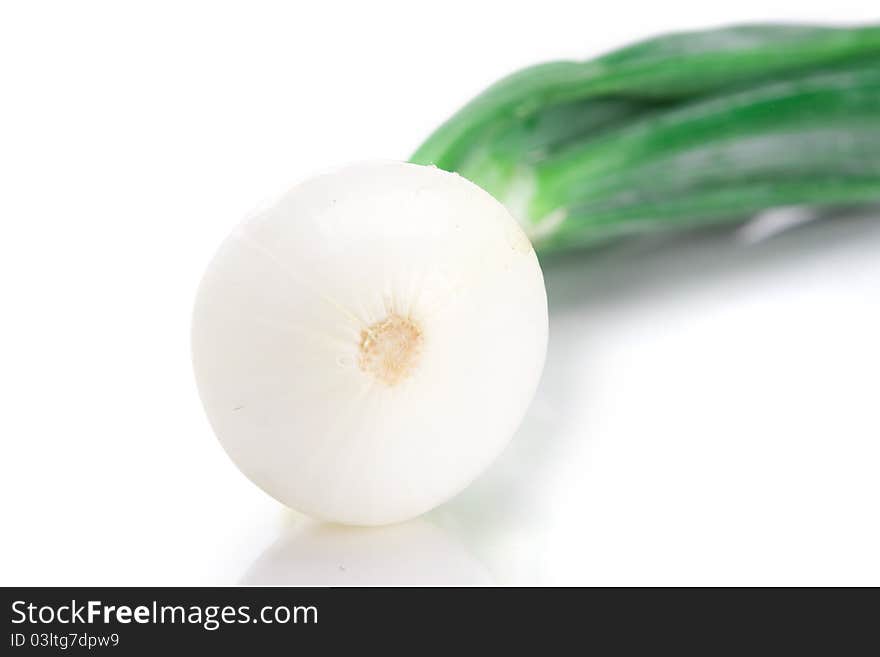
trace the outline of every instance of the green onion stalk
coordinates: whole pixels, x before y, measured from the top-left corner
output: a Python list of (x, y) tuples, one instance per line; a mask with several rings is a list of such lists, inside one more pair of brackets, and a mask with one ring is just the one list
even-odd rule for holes
[(624, 236), (744, 221), (763, 210), (785, 206), (831, 207), (868, 205), (880, 201), (880, 27), (828, 27), (781, 25), (753, 25), (667, 35), (632, 45), (591, 60), (550, 62), (527, 68), (504, 78), (476, 97), (436, 130), (417, 150), (410, 161), (459, 173), (484, 188), (509, 208), (540, 253), (601, 244)]

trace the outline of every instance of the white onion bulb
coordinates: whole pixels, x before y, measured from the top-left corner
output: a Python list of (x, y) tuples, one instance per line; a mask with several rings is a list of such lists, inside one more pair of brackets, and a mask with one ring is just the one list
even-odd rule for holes
[(460, 176), (434, 168), (396, 162), (374, 162), (349, 166), (307, 181), (293, 188), (270, 208), (244, 221), (222, 245), (206, 272), (197, 295), (193, 321), (193, 359), (199, 391), (211, 424), (226, 451), (245, 475), (284, 504), (319, 519), (357, 525), (389, 524), (416, 516), (456, 495), (484, 470), (503, 449), (519, 425), (535, 391), (545, 358), (548, 320), (542, 272), (528, 239), (507, 210), (486, 192)]

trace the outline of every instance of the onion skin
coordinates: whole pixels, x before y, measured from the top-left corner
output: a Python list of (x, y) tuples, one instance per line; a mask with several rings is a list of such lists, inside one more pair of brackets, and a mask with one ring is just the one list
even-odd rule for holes
[(282, 503), (318, 519), (353, 525), (385, 525), (418, 516), (458, 493), (496, 458), (518, 427), (536, 390), (547, 349), (547, 305), (541, 270), (530, 243), (504, 206), (465, 178), (435, 168), (397, 162), (373, 162), (347, 166), (299, 184), (269, 208), (243, 222), (223, 244), (205, 274), (196, 299), (192, 331), (194, 371), (204, 407), (221, 444), (243, 473)]

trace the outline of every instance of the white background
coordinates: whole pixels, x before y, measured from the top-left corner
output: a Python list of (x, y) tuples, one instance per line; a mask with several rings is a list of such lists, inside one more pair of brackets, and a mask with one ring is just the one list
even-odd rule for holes
[(677, 2), (322, 2), (4, 2), (0, 11), (0, 322), (0, 584), (401, 583), (702, 584), (880, 584), (880, 417), (880, 216), (838, 217), (756, 242), (762, 227), (563, 261), (545, 269), (551, 307), (551, 346), (544, 379), (528, 419), (501, 460), (468, 491), (422, 520), (388, 529), (360, 530), (316, 526), (286, 511), (240, 475), (214, 439), (201, 410), (189, 366), (189, 314), (199, 276), (219, 242), (250, 208), (315, 170), (363, 158), (406, 158), (419, 141), (470, 96), (513, 69), (547, 59), (589, 56), (655, 32), (747, 20), (796, 19), (847, 22), (877, 18), (870, 0), (807, 5), (801, 1)]

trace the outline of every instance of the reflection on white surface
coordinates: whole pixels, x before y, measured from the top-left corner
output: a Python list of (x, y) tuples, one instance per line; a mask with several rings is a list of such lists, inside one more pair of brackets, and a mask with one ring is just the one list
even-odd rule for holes
[(347, 527), (306, 520), (289, 523), (282, 531), (281, 535), (256, 561), (248, 570), (240, 583), (249, 585), (364, 586), (387, 585), (443, 585), (480, 586), (491, 585), (493, 581), (485, 567), (463, 547), (439, 528), (424, 520), (417, 520), (385, 527)]
[(686, 237), (629, 243), (604, 251), (567, 257), (544, 264), (551, 314), (551, 339), (544, 377), (526, 421), (501, 459), (462, 495), (430, 515), (434, 521), (456, 535), (491, 568), (502, 584), (662, 585), (667, 584), (854, 584), (879, 581), (877, 523), (864, 521), (880, 512), (877, 466), (880, 461), (880, 419), (876, 412), (876, 376), (880, 361), (880, 222), (877, 214), (838, 214), (744, 246), (739, 232), (724, 229)]

